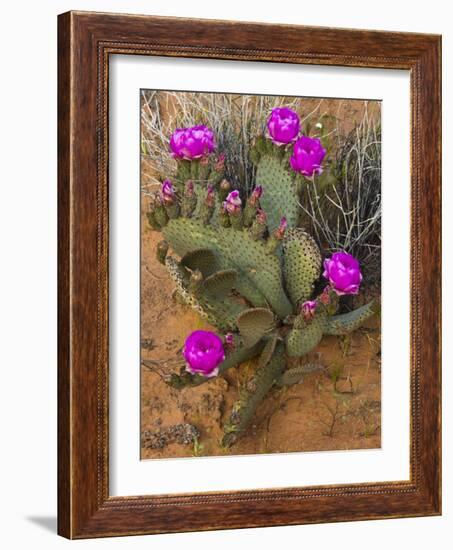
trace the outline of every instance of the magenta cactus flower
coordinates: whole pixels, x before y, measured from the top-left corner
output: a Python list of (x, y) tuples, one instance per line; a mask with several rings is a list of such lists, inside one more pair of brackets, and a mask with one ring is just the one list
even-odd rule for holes
[(358, 294), (362, 276), (358, 260), (348, 253), (341, 251), (333, 254), (330, 259), (324, 260), (324, 271), (323, 276), (328, 279), (332, 288), (337, 295), (354, 294)]
[(321, 141), (317, 138), (311, 138), (307, 136), (302, 136), (294, 143), (293, 153), (290, 159), (290, 164), (293, 170), (307, 177), (311, 177), (315, 174), (322, 174), (322, 162), (326, 154), (326, 149), (323, 148)]
[(183, 351), (183, 355), (186, 361), (186, 370), (192, 374), (199, 374), (205, 377), (213, 377), (217, 375), (219, 370), (219, 366), (225, 358), (225, 354), (222, 339), (213, 332), (201, 330), (196, 330), (189, 335), (186, 340)]
[(171, 181), (167, 179), (162, 183), (161, 190), (161, 197), (164, 202), (170, 203), (174, 202), (175, 196), (175, 189)]
[(209, 128), (203, 125), (199, 125), (188, 128), (176, 129), (173, 133), (170, 140), (170, 148), (174, 157), (176, 158), (190, 160), (199, 159), (205, 157), (214, 151), (216, 147), (215, 137), (213, 131)]
[(278, 145), (285, 145), (294, 141), (296, 138), (299, 132), (300, 123), (298, 115), (292, 110), (286, 107), (274, 108), (267, 122), (267, 126), (269, 134), (273, 142)]
[(314, 299), (309, 301), (305, 301), (302, 305), (301, 309), (303, 316), (306, 320), (310, 320), (314, 317), (317, 305), (317, 303)]
[(239, 192), (238, 190), (233, 190), (227, 195), (226, 199), (223, 203), (224, 209), (230, 214), (236, 214), (240, 212), (242, 203)]

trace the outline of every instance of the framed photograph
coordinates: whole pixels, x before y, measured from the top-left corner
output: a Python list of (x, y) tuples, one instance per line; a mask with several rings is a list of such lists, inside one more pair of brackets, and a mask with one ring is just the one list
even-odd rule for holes
[(440, 240), (441, 92), (441, 38), (432, 35), (78, 12), (59, 15), (59, 374), (59, 499), (58, 530), (67, 539), (432, 515), (441, 514)]

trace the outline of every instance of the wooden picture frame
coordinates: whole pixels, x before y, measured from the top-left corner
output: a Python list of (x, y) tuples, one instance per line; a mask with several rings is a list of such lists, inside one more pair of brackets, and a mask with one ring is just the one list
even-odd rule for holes
[[(58, 135), (59, 328), (58, 367), (58, 533), (69, 538), (80, 538), (251, 527), (436, 515), (441, 513), (441, 374), (440, 367), (441, 345), (440, 318), (441, 290), (441, 123), (441, 38), (435, 35), (326, 28), (80, 12), (60, 14), (58, 25), (59, 68)], [(411, 118), (411, 411), (410, 481), (155, 496), (113, 497), (109, 495), (108, 443), (109, 439), (108, 242), (108, 118), (109, 58), (111, 54), (205, 58), (410, 70)]]

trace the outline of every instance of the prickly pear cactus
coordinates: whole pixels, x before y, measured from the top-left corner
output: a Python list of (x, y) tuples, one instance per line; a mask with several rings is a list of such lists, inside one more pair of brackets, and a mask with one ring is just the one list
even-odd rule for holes
[[(343, 251), (335, 254), (324, 262), (324, 275), (328, 280), (324, 289), (318, 296), (313, 296), (315, 285), (322, 276), (322, 256), (320, 248), (313, 238), (300, 227), (300, 197), (303, 185), (314, 185), (308, 179), (307, 158), (323, 158), (322, 147), (314, 143), (315, 154), (304, 157), (300, 138), (296, 143), (291, 157), (292, 142), (276, 144), (275, 140), (259, 136), (250, 156), (256, 167), (256, 187), (248, 197), (240, 195), (223, 177), (223, 157), (215, 157), (212, 137), (209, 133), (203, 154), (191, 156), (190, 146), (180, 147), (180, 134), (172, 147), (178, 162), (178, 169), (171, 179), (163, 182), (161, 191), (153, 198), (148, 216), (150, 228), (162, 233), (163, 239), (157, 247), (157, 257), (167, 268), (175, 287), (175, 299), (193, 308), (223, 334), (223, 340), (212, 334), (211, 340), (194, 351), (187, 341), (184, 353), (187, 365), (180, 373), (172, 373), (168, 383), (177, 388), (198, 385), (253, 357), (259, 357), (256, 370), (233, 409), (224, 430), (223, 445), (230, 446), (245, 433), (258, 405), (273, 387), (299, 382), (310, 369), (302, 366), (287, 370), (288, 358), (301, 358), (314, 349), (325, 335), (341, 335), (355, 330), (374, 313), (372, 303), (346, 314), (337, 314), (338, 295), (358, 293), (361, 276), (357, 261)], [(191, 144), (208, 128), (202, 126), (184, 130), (190, 132)], [(215, 343), (216, 361), (211, 354), (205, 366), (198, 361)], [(312, 164), (312, 171), (321, 170), (320, 164)]]

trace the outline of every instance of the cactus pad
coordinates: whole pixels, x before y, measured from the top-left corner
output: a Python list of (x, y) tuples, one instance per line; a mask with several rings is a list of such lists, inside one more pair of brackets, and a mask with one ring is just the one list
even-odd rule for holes
[(283, 259), (283, 270), (287, 290), (293, 304), (296, 308), (309, 299), (313, 291), (314, 283), (320, 276), (321, 266), (321, 255), (318, 247), (312, 237), (302, 229), (297, 228), (288, 230), (283, 241), (284, 256)]
[(278, 339), (278, 335), (279, 334), (275, 333), (270, 336), (267, 342), (264, 347), (261, 355), (260, 356), (258, 364), (258, 368), (263, 368), (269, 362), (273, 355), (275, 350)]
[(215, 255), (210, 249), (198, 249), (187, 253), (181, 260), (181, 265), (188, 268), (193, 271), (198, 270), (202, 273), (203, 277), (208, 277), (220, 269), (219, 264)]
[(237, 280), (237, 270), (223, 270), (212, 274), (204, 280), (203, 285), (204, 290), (215, 298), (221, 299), (230, 294)]
[(360, 327), (364, 322), (374, 314), (374, 302), (371, 302), (355, 310), (345, 314), (337, 315), (331, 317), (326, 320), (325, 334), (334, 335), (343, 335), (353, 331)]
[(299, 219), (300, 209), (298, 202), (298, 198), (293, 176), (280, 160), (271, 156), (264, 155), (259, 161), (256, 176), (256, 184), (262, 186), (263, 190), (263, 194), (260, 200), (261, 208), (266, 212), (269, 230), (271, 232), (278, 228), (281, 218), (286, 217), (288, 224), (290, 228), (296, 227)]
[(261, 308), (252, 308), (244, 311), (237, 317), (237, 325), (246, 345), (250, 347), (256, 343), (272, 329), (274, 322), (273, 314), (267, 309)]
[(320, 315), (306, 324), (304, 328), (293, 328), (288, 334), (286, 340), (286, 349), (289, 357), (300, 357), (306, 354), (319, 344), (323, 335), (325, 327), (325, 317)]

